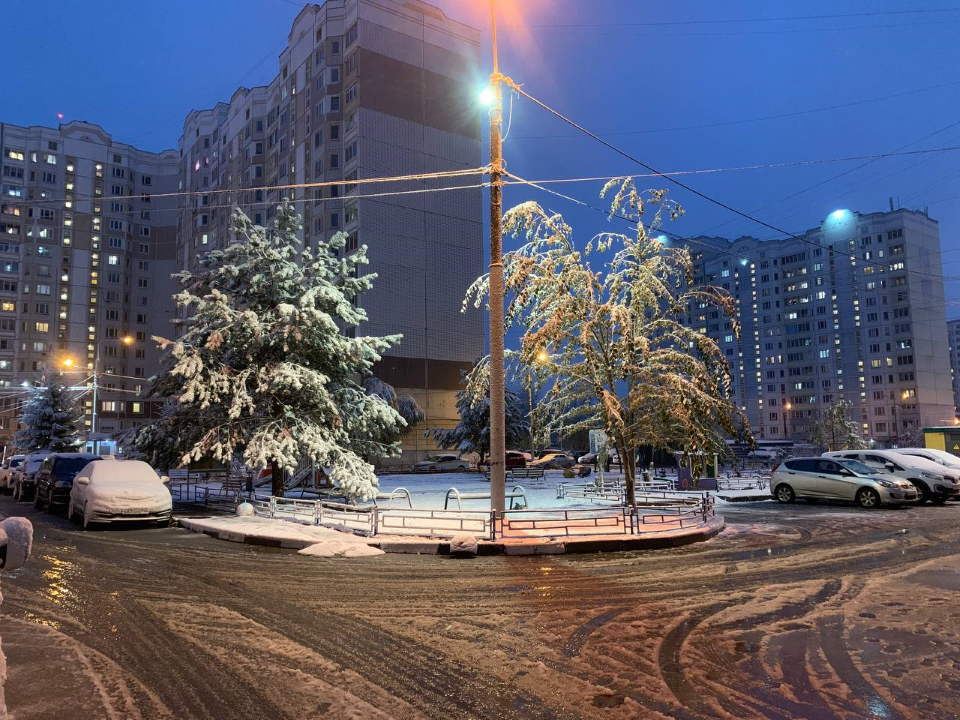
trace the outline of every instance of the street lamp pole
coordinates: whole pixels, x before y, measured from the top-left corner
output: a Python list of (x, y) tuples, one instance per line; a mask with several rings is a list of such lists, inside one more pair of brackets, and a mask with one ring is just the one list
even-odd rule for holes
[(783, 405), (783, 423), (784, 441), (788, 440), (788, 412), (792, 406), (789, 401), (785, 401)]
[(489, 371), (490, 399), (490, 470), (491, 510), (502, 514), (505, 508), (505, 377), (504, 354), (504, 278), (502, 260), (502, 148), (501, 130), (502, 122), (502, 91), (498, 60), (496, 21), (496, 0), (490, 0), (493, 58), (493, 68), (489, 79), (492, 102), (489, 110), (490, 128), (490, 224), (489, 306), (490, 348)]

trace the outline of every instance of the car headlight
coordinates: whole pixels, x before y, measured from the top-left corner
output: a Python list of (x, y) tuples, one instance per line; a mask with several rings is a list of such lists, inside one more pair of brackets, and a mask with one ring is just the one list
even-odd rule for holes
[(929, 480), (938, 481), (942, 482), (945, 478), (941, 475), (924, 471), (921, 471), (920, 475), (924, 478)]
[(890, 481), (884, 480), (876, 480), (877, 484), (887, 488), (894, 488), (899, 486), (895, 483)]

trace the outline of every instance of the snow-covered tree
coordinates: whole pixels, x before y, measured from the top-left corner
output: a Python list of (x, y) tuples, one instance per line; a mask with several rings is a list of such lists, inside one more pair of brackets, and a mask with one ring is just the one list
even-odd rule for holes
[(176, 275), (182, 289), (173, 299), (186, 316), (173, 322), (182, 331), (178, 340), (155, 338), (165, 351), (160, 374), (151, 380), (148, 394), (177, 400), (172, 414), (138, 430), (133, 444), (151, 460), (179, 453), (182, 465), (208, 456), (226, 464), (239, 455), (248, 467), (271, 467), (273, 494), (283, 493), (283, 470), (308, 459), (331, 470), (332, 478), (348, 498), (370, 499), (377, 491), (377, 477), (365, 457), (396, 455), (405, 421), (389, 403), (366, 392), (358, 380), (368, 375), (383, 351), (400, 341), (399, 335), (350, 337), (367, 318), (365, 311), (352, 303), (372, 286), (375, 275), (359, 273), (367, 262), (366, 245), (349, 254), (344, 253), (346, 234), (339, 233), (312, 251), (297, 237), (302, 223), (289, 200), (278, 207), (274, 225), (268, 229), (255, 225), (238, 209), (231, 218), (235, 241), (222, 250), (214, 250), (201, 257), (201, 271)]
[(26, 453), (48, 450), (52, 452), (69, 452), (77, 450), (83, 443), (79, 436), (82, 417), (82, 410), (71, 396), (61, 373), (57, 372), (46, 377), (41, 385), (33, 389), (23, 408), (20, 421), (25, 426), (15, 434), (15, 444), (22, 451)]
[[(457, 393), (457, 408), (460, 420), (454, 429), (434, 429), (426, 432), (424, 437), (432, 437), (442, 449), (455, 449), (462, 453), (478, 453), (481, 464), (490, 452), (490, 432), (489, 371), (487, 361), (482, 361), (463, 377), (464, 388)], [(530, 427), (527, 415), (526, 403), (517, 392), (507, 389), (505, 393), (505, 430), (507, 447), (519, 447), (529, 440)]]
[[(710, 452), (724, 448), (724, 438), (734, 435), (748, 424), (742, 412), (729, 400), (730, 374), (722, 351), (713, 340), (686, 322), (688, 314), (712, 306), (730, 318), (734, 333), (740, 333), (731, 296), (717, 288), (694, 285), (692, 256), (687, 249), (664, 246), (643, 221), (644, 210), (654, 210), (650, 229), (658, 227), (665, 212), (675, 219), (682, 211), (659, 190), (640, 194), (629, 180), (614, 180), (603, 189), (617, 188), (610, 212), (636, 221), (634, 233), (603, 232), (579, 249), (573, 244), (572, 229), (559, 215), (547, 213), (534, 201), (522, 204), (505, 213), (504, 231), (526, 240), (519, 250), (505, 254), (506, 287), (510, 295), (506, 323), (524, 327), (518, 359), (526, 366), (553, 376), (537, 410), (552, 417), (552, 429), (568, 434), (584, 428), (604, 430), (622, 459), (629, 503), (634, 504), (635, 449), (641, 446)], [(464, 305), (481, 303), (488, 290), (488, 277), (482, 277), (471, 287)]]
[(404, 420), (409, 428), (425, 420), (425, 412), (411, 395), (407, 394), (398, 395), (394, 387), (373, 375), (366, 377), (363, 383), (364, 388), (368, 395), (373, 395), (379, 397), (396, 410)]
[(811, 443), (818, 446), (826, 446), (829, 451), (865, 449), (868, 445), (861, 435), (857, 422), (847, 419), (851, 404), (843, 399), (838, 399), (821, 412), (819, 417), (811, 429), (809, 438)]

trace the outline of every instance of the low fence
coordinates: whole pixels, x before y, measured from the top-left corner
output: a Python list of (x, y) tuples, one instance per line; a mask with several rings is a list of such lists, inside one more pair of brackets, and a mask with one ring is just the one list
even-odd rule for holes
[(229, 488), (222, 485), (208, 485), (189, 482), (170, 482), (168, 486), (173, 502), (183, 504), (192, 504), (208, 506), (220, 506), (229, 507), (236, 503), (237, 496), (241, 494), (239, 489)]
[(733, 476), (724, 476), (717, 479), (718, 490), (723, 491), (752, 490), (765, 490), (769, 488), (769, 476), (761, 474), (756, 474), (752, 475), (739, 477)]
[(535, 538), (545, 539), (597, 535), (630, 535), (694, 527), (705, 524), (714, 514), (713, 500), (709, 495), (666, 491), (656, 492), (637, 493), (637, 505), (633, 507), (538, 509), (507, 510), (499, 514), (489, 510), (453, 510), (396, 508), (266, 496), (249, 493), (237, 494), (237, 501), (245, 500), (253, 505), (255, 514), (262, 517), (285, 519), (311, 525), (335, 528), (366, 536), (387, 535), (423, 536), (449, 538), (459, 535), (469, 535), (485, 540)]

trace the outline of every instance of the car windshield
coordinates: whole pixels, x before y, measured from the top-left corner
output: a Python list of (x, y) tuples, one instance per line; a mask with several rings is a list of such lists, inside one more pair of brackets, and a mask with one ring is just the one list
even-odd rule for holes
[(71, 480), (90, 462), (100, 458), (58, 458), (55, 462), (53, 468), (53, 475), (60, 480)]
[(879, 472), (873, 469), (857, 460), (845, 459), (839, 459), (838, 463), (850, 470), (861, 475), (869, 475), (876, 474)]
[(23, 462), (23, 458), (16, 459), (15, 457), (15, 459), (11, 459), (9, 467), (11, 468), (15, 468), (19, 467), (22, 463)]

